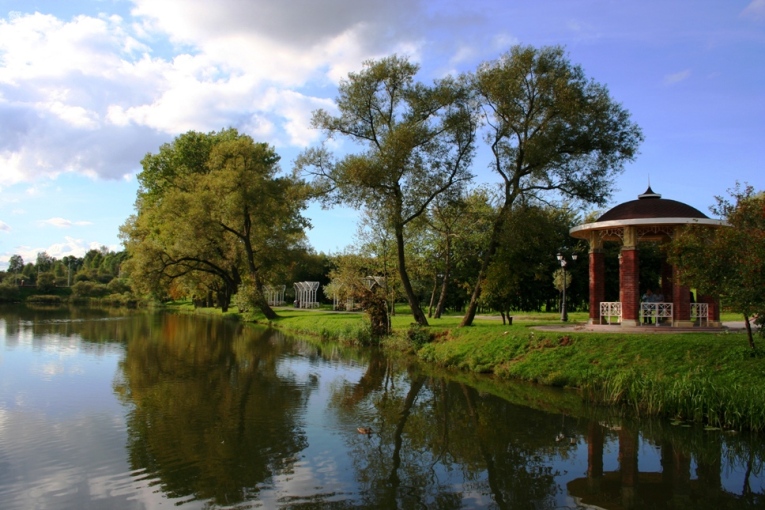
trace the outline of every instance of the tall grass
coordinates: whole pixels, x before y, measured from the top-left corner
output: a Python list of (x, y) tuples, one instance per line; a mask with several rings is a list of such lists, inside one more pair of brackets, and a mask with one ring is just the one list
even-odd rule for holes
[[(530, 326), (560, 321), (557, 314), (516, 315), (512, 326), (503, 325), (499, 320), (478, 319), (471, 328), (458, 328), (460, 316), (448, 316), (432, 321), (428, 329), (412, 327), (412, 317), (401, 312), (393, 318), (394, 335), (382, 343), (386, 348), (415, 352), (420, 359), (433, 365), (457, 369), (470, 373), (489, 373), (505, 379), (518, 379), (551, 386), (575, 388), (586, 402), (609, 406), (642, 416), (657, 416), (731, 429), (765, 430), (765, 358), (751, 358), (744, 333), (609, 334), (576, 332), (568, 333), (534, 330)], [(312, 311), (281, 308), (277, 319), (270, 322), (261, 317), (255, 319), (287, 331), (349, 346), (368, 345), (372, 340), (362, 314), (336, 313), (324, 310)]]

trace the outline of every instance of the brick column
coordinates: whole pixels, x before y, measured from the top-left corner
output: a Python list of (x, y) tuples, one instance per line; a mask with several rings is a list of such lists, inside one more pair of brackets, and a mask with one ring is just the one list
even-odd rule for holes
[(622, 304), (622, 326), (637, 326), (639, 323), (639, 308), (640, 304), (639, 285), (639, 256), (637, 248), (624, 246), (621, 251), (620, 274), (620, 300)]
[(673, 271), (673, 320), (673, 326), (680, 327), (692, 327), (693, 323), (690, 319), (690, 288), (679, 284), (678, 272), (675, 268)]
[(595, 324), (600, 323), (600, 303), (605, 300), (605, 284), (604, 280), (605, 274), (605, 256), (602, 250), (594, 250), (589, 253), (589, 319), (591, 324)]
[(697, 302), (702, 303), (708, 304), (708, 321), (710, 326), (715, 327), (721, 327), (720, 316), (720, 304), (718, 300), (708, 295), (699, 295)]

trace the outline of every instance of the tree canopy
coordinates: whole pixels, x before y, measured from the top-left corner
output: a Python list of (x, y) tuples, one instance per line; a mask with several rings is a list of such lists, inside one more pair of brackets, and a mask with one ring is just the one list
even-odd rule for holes
[(406, 227), (424, 213), (434, 198), (452, 187), (466, 183), (471, 177), (469, 169), (474, 150), (475, 119), (468, 90), (463, 83), (451, 78), (439, 80), (430, 86), (415, 81), (418, 66), (401, 57), (392, 56), (376, 61), (366, 61), (362, 72), (352, 73), (340, 83), (337, 101), (338, 117), (323, 110), (314, 111), (313, 125), (323, 131), (328, 138), (341, 136), (361, 145), (362, 151), (344, 156), (336, 161), (323, 149), (312, 149), (305, 152), (298, 161), (297, 168), (313, 176), (315, 185), (322, 193), (326, 204), (341, 203), (356, 207), (366, 207), (377, 212), (393, 232), (396, 242), (399, 275), (415, 320), (420, 324), (428, 325), (410, 281), (405, 252)]
[(521, 196), (541, 198), (551, 194), (575, 202), (603, 205), (611, 192), (615, 176), (622, 171), (624, 163), (635, 158), (642, 135), (638, 126), (631, 121), (629, 112), (611, 98), (606, 87), (587, 79), (581, 67), (571, 64), (561, 47), (534, 48), (529, 46), (516, 46), (497, 60), (483, 63), (473, 77), (472, 85), (483, 112), (483, 134), (492, 154), (491, 168), (501, 179), (503, 189), (501, 203), (469, 307), (462, 322), (463, 326), (472, 324), (481, 294), (482, 282), (497, 249), (504, 222), (516, 199)]
[(727, 305), (743, 314), (748, 333), (749, 347), (755, 348), (750, 322), (751, 317), (756, 316), (761, 329), (765, 321), (765, 235), (765, 194), (748, 185), (743, 189), (738, 186), (729, 192), (733, 201), (716, 196), (717, 204), (712, 211), (727, 221), (728, 227), (715, 228), (701, 225), (689, 225), (675, 236), (669, 248), (669, 260), (678, 270), (682, 284), (698, 289), (700, 293), (723, 299)]
[(262, 295), (262, 288), (271, 272), (282, 262), (289, 251), (302, 243), (307, 222), (300, 214), (305, 205), (305, 195), (298, 179), (277, 176), (279, 157), (268, 144), (254, 142), (250, 137), (230, 129), (206, 134), (190, 132), (161, 147), (159, 153), (147, 155), (142, 162), (144, 169), (139, 175), (140, 187), (136, 204), (136, 212), (121, 229), (121, 235), (131, 256), (130, 267), (134, 285), (146, 292), (166, 290), (175, 287), (186, 293), (215, 293), (224, 310), (240, 285), (248, 286), (258, 308), (270, 319), (276, 316)]

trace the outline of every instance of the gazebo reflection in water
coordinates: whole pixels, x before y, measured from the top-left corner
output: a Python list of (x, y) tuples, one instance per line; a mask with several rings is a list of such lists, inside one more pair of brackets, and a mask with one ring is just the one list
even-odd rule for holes
[[(668, 441), (658, 445), (662, 471), (654, 472), (641, 472), (638, 468), (639, 435), (626, 427), (617, 427), (612, 431), (594, 421), (587, 431), (588, 460), (586, 477), (575, 479), (567, 484), (568, 493), (586, 508), (599, 508), (608, 510), (695, 508), (736, 508), (741, 496), (724, 491), (721, 483), (722, 458), (722, 446), (712, 458), (691, 455), (681, 450)], [(615, 432), (618, 437), (618, 451), (619, 467), (617, 471), (604, 472), (603, 458), (607, 432)], [(695, 478), (691, 477), (695, 467)]]

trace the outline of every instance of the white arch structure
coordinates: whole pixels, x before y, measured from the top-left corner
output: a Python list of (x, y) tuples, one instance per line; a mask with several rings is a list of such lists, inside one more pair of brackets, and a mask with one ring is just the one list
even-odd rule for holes
[(267, 301), (269, 306), (283, 306), (285, 303), (285, 293), (286, 285), (278, 285), (274, 286), (270, 285), (265, 285), (263, 288), (263, 294)]
[(294, 284), (297, 307), (302, 308), (319, 308), (319, 303), (317, 299), (317, 294), (320, 284), (319, 282), (295, 282)]

